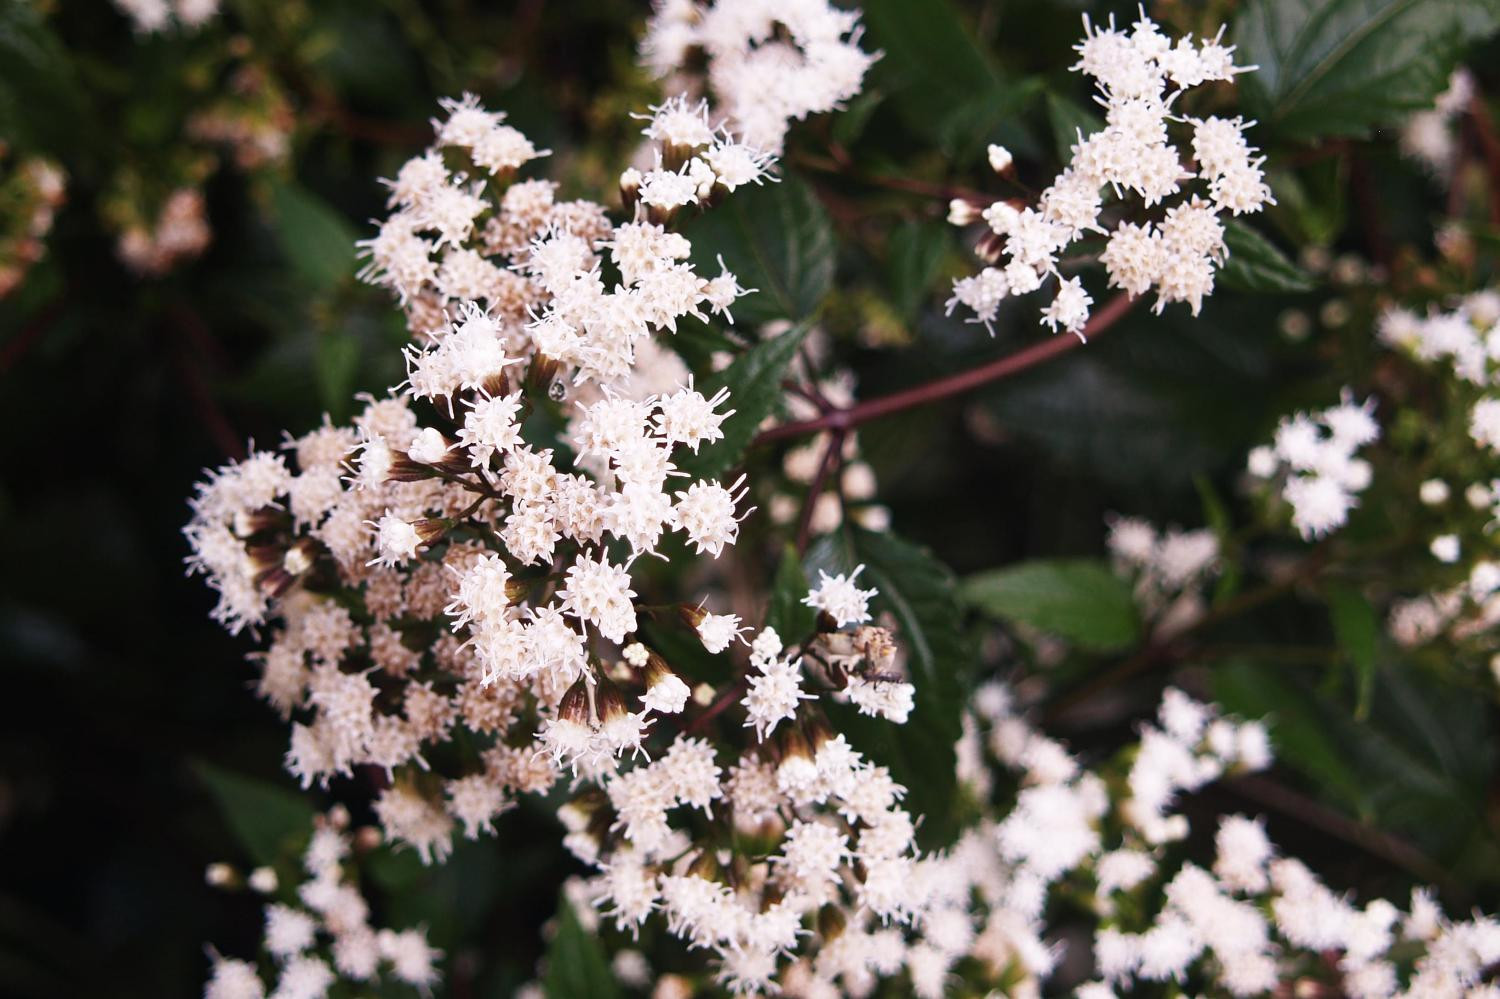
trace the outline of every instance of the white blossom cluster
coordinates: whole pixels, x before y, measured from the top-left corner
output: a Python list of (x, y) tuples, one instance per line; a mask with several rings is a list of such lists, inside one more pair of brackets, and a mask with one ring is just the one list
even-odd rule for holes
[(1116, 574), (1131, 581), (1136, 602), (1144, 617), (1156, 620), (1155, 630), (1159, 637), (1165, 637), (1200, 618), (1205, 609), (1202, 590), (1220, 568), (1220, 546), (1217, 536), (1209, 528), (1186, 531), (1175, 528), (1160, 530), (1140, 517), (1115, 516), (1108, 519), (1107, 546)]
[(1272, 445), (1260, 445), (1250, 452), (1247, 463), (1249, 474), (1260, 481), (1282, 478), (1280, 495), (1292, 508), (1292, 522), (1304, 539), (1319, 538), (1342, 526), (1373, 478), (1370, 464), (1355, 452), (1378, 439), (1381, 431), (1373, 415), (1373, 400), (1356, 404), (1346, 389), (1339, 405), (1316, 412), (1299, 412), (1283, 419), (1277, 427)]
[[(730, 992), (759, 994), (793, 986), (789, 975), (802, 974), (850, 984), (871, 978), (881, 961), (874, 938), (855, 949), (855, 934), (879, 922), (912, 923), (919, 905), (907, 887), (918, 867), (913, 818), (898, 805), (906, 790), (832, 731), (818, 707), (820, 696), (852, 702), (860, 711), (903, 724), (913, 707), (913, 686), (899, 679), (890, 632), (867, 624), (874, 590), (858, 588), (860, 570), (821, 577), (804, 599), (827, 620), (794, 654), (770, 626), (749, 641), (749, 662), (740, 702), (755, 743), (724, 769), (719, 751), (708, 741), (681, 733), (659, 758), (598, 780), (600, 791), (586, 791), (563, 809), (567, 845), (578, 858), (599, 871), (579, 889), (582, 897), (632, 935), (657, 912), (673, 936), (715, 955), (715, 976)], [(817, 966), (788, 964), (790, 956), (810, 950), (809, 917), (825, 922), (836, 908), (850, 942), (816, 957)], [(765, 845), (739, 864), (713, 845), (730, 832)], [(713, 631), (738, 636), (738, 619), (718, 624), (703, 615), (695, 626), (707, 646)], [(688, 831), (705, 823), (719, 831), (705, 842)], [(626, 655), (652, 661), (657, 653), (627, 648)]]
[(1412, 114), (1402, 125), (1398, 144), (1402, 153), (1418, 162), (1436, 177), (1446, 182), (1458, 153), (1458, 138), (1454, 120), (1463, 114), (1475, 92), (1475, 79), (1466, 68), (1458, 67), (1450, 76), (1447, 87), (1438, 97), (1431, 109)]
[(43, 156), (21, 156), (11, 160), (4, 151), (0, 151), (0, 194), (11, 206), (9, 216), (0, 228), (0, 300), (18, 288), (29, 269), (45, 256), (47, 237), (53, 227), (57, 213), (67, 198), (68, 176), (59, 164)]
[(160, 276), (184, 261), (197, 257), (206, 250), (212, 239), (212, 232), (207, 220), (203, 193), (196, 188), (184, 187), (173, 191), (162, 205), (157, 217), (147, 223), (136, 223), (123, 228), (117, 240), (116, 250), (118, 257), (133, 271), (144, 276)]
[[(1439, 565), (1455, 567), (1441, 574), (1457, 580), (1426, 593), (1394, 603), (1389, 621), (1392, 637), (1407, 647), (1423, 645), (1441, 636), (1496, 654), (1500, 649), (1490, 635), (1500, 618), (1500, 556), (1495, 552), (1490, 532), (1500, 519), (1500, 479), (1495, 478), (1500, 441), (1500, 292), (1486, 290), (1463, 297), (1452, 309), (1431, 311), (1425, 317), (1398, 307), (1383, 312), (1378, 329), (1382, 343), (1435, 371), (1444, 380), (1442, 400), (1458, 407), (1467, 435), (1457, 452), (1444, 441), (1432, 441), (1431, 475), (1418, 486), (1418, 498), (1435, 521), (1428, 547)], [(1500, 672), (1500, 656), (1492, 656), (1491, 668)], [(1449, 423), (1438, 417), (1430, 425), (1437, 429)]]
[[(1275, 201), (1263, 178), (1262, 160), (1245, 141), (1243, 119), (1179, 117), (1172, 110), (1182, 93), (1205, 83), (1232, 80), (1235, 74), (1253, 69), (1232, 64), (1233, 47), (1221, 43), (1222, 32), (1212, 39), (1168, 38), (1143, 11), (1129, 31), (1096, 27), (1085, 17), (1085, 37), (1076, 47), (1080, 57), (1073, 69), (1095, 80), (1106, 126), (1073, 145), (1071, 163), (1042, 193), (1033, 208), (1001, 199), (983, 207), (955, 200), (949, 219), (964, 226), (981, 216), (990, 228), (978, 251), (992, 266), (955, 282), (947, 311), (963, 305), (991, 330), (1002, 301), (1056, 283), (1041, 321), (1055, 332), (1060, 328), (1082, 336), (1093, 301), (1079, 277), (1064, 277), (1060, 269), (1070, 247), (1094, 236), (1108, 237), (1101, 257), (1111, 285), (1135, 297), (1156, 288), (1156, 312), (1173, 302), (1184, 302), (1197, 316), (1203, 299), (1213, 291), (1216, 269), (1227, 257), (1221, 213), (1250, 214)], [(1161, 221), (1132, 222), (1125, 217), (1136, 202), (1142, 210), (1163, 206)], [(1191, 130), (1191, 158), (1170, 140), (1174, 124)], [(1010, 168), (1010, 154), (996, 146), (989, 159), (1000, 171)], [(1107, 212), (1105, 197), (1111, 193), (1120, 204)], [(1184, 188), (1196, 179), (1202, 191)]]
[[(539, 289), (529, 328), (468, 301), (449, 322), (407, 351), (408, 379), (386, 399), (369, 399), (351, 427), (326, 425), (285, 445), (286, 454), (262, 450), (210, 474), (192, 503), (190, 571), (202, 573), (220, 598), (213, 615), (233, 631), (269, 625), (270, 643), (256, 656), (258, 692), (293, 723), (286, 767), (306, 785), (374, 766), (391, 778), (375, 807), (389, 838), (412, 846), (426, 862), (444, 857), (457, 830), (476, 837), (521, 794), (548, 791), (565, 765), (591, 774), (612, 769), (620, 753), (639, 751), (651, 717), (683, 710), (688, 688), (660, 662), (627, 651), (613, 680), (602, 656), (631, 645), (638, 621), (630, 564), (641, 555), (659, 556), (664, 534), (675, 531), (697, 554), (716, 557), (738, 537), (742, 486), (686, 478), (674, 461), (722, 439), (728, 393), (706, 397), (692, 388), (686, 368), (652, 339), (684, 315), (726, 310), (740, 289), (731, 274), (706, 281), (693, 274), (687, 239), (644, 218), (640, 206), (633, 221), (596, 227), (588, 238), (550, 224), (521, 254), (516, 265)], [(430, 751), (461, 736), (486, 748), (470, 770), (443, 774), (441, 800), (414, 776), (430, 767)], [(495, 145), (496, 120), (464, 100), (438, 129), (478, 150)], [(704, 646), (722, 652), (736, 632), (737, 619), (694, 612)], [(528, 441), (527, 417), (541, 407), (559, 407), (566, 430), (548, 441)], [(604, 290), (598, 254), (605, 248), (623, 284)], [(428, 211), (448, 194), (409, 198), (408, 210)], [(602, 207), (579, 213), (604, 220)]]
[(130, 20), (135, 31), (141, 34), (150, 34), (165, 31), (174, 23), (185, 29), (196, 29), (208, 22), (218, 13), (219, 0), (113, 0), (115, 7)]
[[(351, 875), (351, 842), (348, 812), (339, 807), (318, 818), (302, 860), (306, 877), (292, 892), (280, 892), (276, 872), (269, 867), (256, 869), (247, 880), (249, 888), (266, 896), (284, 899), (265, 903), (263, 947), (275, 972), (270, 990), (255, 963), (210, 952), (212, 966), (203, 999), (323, 999), (336, 981), (367, 983), (396, 981), (428, 994), (440, 978), (437, 964), (443, 953), (430, 946), (422, 929), (397, 931), (372, 925), (370, 908)], [(217, 864), (210, 871), (210, 881), (227, 872)]]
[(554, 181), (516, 179), (517, 170), (546, 153), (471, 95), (443, 103), (447, 118), (434, 122), (435, 145), (405, 164), (389, 184), (392, 215), (381, 223), (378, 234), (361, 244), (369, 258), (362, 276), (392, 290), (405, 307), (412, 334), (423, 343), (466, 303), (480, 303), (496, 324), (510, 356), (541, 354), (576, 368), (580, 377), (608, 382), (625, 376), (653, 329), (674, 330), (680, 317), (724, 314), (743, 291), (727, 271), (709, 280), (698, 275), (689, 261), (690, 241), (666, 227), (681, 210), (707, 203), (766, 176), (772, 161), (764, 152), (708, 125), (706, 108), (675, 97), (650, 114), (645, 133), (657, 146), (655, 169), (626, 171), (620, 180), (627, 207), (638, 209), (628, 222), (613, 225), (603, 206), (586, 200), (558, 202)]
[(707, 62), (707, 88), (716, 100), (716, 108), (750, 144), (780, 154), (790, 124), (813, 114), (835, 110), (860, 92), (866, 72), (878, 56), (860, 49), (859, 12), (841, 9), (824, 0), (657, 0), (639, 49), (647, 66), (675, 88), (688, 87), (687, 68), (700, 52)]

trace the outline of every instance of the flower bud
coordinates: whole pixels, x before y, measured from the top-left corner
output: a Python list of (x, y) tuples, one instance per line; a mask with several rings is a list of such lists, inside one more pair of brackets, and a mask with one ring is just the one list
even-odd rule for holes
[(639, 200), (640, 188), (643, 176), (640, 171), (634, 168), (629, 168), (622, 172), (619, 180), (622, 205), (628, 211), (633, 210)]
[(642, 699), (643, 708), (661, 713), (674, 714), (682, 711), (690, 695), (689, 687), (669, 666), (660, 656), (649, 651), (645, 668), (647, 692)]

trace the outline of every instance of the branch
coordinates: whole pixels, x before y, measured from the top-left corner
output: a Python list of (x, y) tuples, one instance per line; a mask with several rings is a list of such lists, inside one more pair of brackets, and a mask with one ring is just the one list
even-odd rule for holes
[(1475, 133), (1486, 164), (1490, 189), (1489, 206), (1490, 220), (1493, 224), (1500, 225), (1500, 139), (1497, 135), (1487, 106), (1477, 92), (1471, 99), (1468, 109)]
[(1066, 335), (1059, 335), (981, 366), (849, 407), (836, 409), (812, 419), (773, 427), (759, 434), (752, 443), (759, 444), (831, 430), (846, 431), (877, 418), (967, 392), (985, 384), (1016, 374), (1078, 347), (1089, 337), (1101, 335), (1127, 313), (1136, 299), (1122, 293), (1110, 301), (1094, 315), (1084, 329), (1082, 338)]

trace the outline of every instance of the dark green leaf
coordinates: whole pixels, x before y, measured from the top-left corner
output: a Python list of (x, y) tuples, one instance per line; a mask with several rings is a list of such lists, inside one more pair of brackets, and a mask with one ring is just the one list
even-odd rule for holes
[(98, 134), (87, 117), (87, 104), (72, 62), (62, 43), (43, 21), (40, 5), (10, 0), (0, 4), (0, 136), (25, 152), (47, 152), (57, 157), (96, 141)]
[(1136, 642), (1140, 634), (1140, 622), (1130, 587), (1102, 562), (1087, 560), (1032, 561), (967, 577), (960, 590), (965, 601), (989, 614), (1069, 640), (1082, 647), (1102, 651), (1128, 647)]
[(1085, 138), (1104, 127), (1104, 121), (1094, 112), (1070, 99), (1053, 93), (1048, 93), (1046, 103), (1048, 118), (1054, 137), (1059, 162), (1066, 164), (1071, 161), (1072, 147), (1080, 141), (1080, 133)]
[(1312, 690), (1310, 684), (1286, 667), (1262, 662), (1232, 661), (1214, 669), (1214, 696), (1226, 709), (1250, 717), (1269, 717), (1278, 758), (1310, 779), (1324, 796), (1363, 819), (1414, 840), (1457, 879), (1460, 861), (1493, 871), (1497, 851), (1485, 815), (1486, 788), (1495, 755), (1488, 736), (1487, 706), (1468, 692), (1438, 685), (1414, 672), (1409, 664), (1378, 665), (1368, 722), (1355, 722), (1344, 704)]
[(735, 412), (721, 424), (723, 439), (701, 447), (699, 453), (679, 452), (678, 467), (696, 478), (711, 478), (736, 465), (762, 422), (772, 412), (783, 394), (781, 383), (786, 370), (809, 327), (805, 324), (792, 328), (747, 350), (725, 369), (703, 380), (699, 385), (699, 392), (710, 397), (724, 386), (731, 392), (727, 405)]
[(1306, 140), (1326, 136), (1364, 136), (1373, 127), (1393, 122), (1408, 113), (1431, 106), (1466, 44), (1492, 34), (1500, 24), (1500, 0), (1250, 0), (1236, 23), (1237, 63), (1260, 67), (1239, 77), (1247, 117), (1257, 118), (1263, 130), (1285, 140)]
[(355, 243), (357, 236), (346, 220), (320, 198), (292, 182), (277, 181), (272, 188), (277, 237), (283, 253), (301, 278), (314, 290), (328, 290), (352, 278), (355, 272)]
[(891, 535), (854, 529), (818, 540), (805, 559), (808, 571), (848, 572), (861, 563), (866, 566), (858, 581), (879, 591), (873, 606), (876, 613), (889, 612), (897, 622), (898, 638), (906, 653), (911, 682), (916, 688), (914, 709), (905, 726), (857, 715), (852, 710), (840, 713), (838, 724), (856, 746), (887, 767), (908, 790), (906, 806), (913, 814), (925, 817), (917, 838), (927, 850), (951, 843), (957, 832), (954, 746), (961, 732), (961, 716), (973, 675), (974, 654), (965, 637), (952, 574), (927, 551)]
[(902, 316), (909, 321), (932, 292), (938, 271), (952, 243), (952, 227), (945, 224), (908, 221), (897, 228), (891, 236), (887, 254), (888, 289), (891, 299)]
[(246, 852), (259, 865), (270, 865), (294, 851), (311, 831), (314, 811), (310, 801), (292, 790), (227, 771), (206, 762), (198, 762), (193, 769), (216, 800), (227, 823)]
[(794, 546), (787, 544), (774, 580), (767, 616), (767, 625), (775, 630), (787, 646), (799, 643), (811, 633), (816, 618), (816, 611), (802, 602), (809, 590), (808, 579), (802, 565), (802, 560)]
[(1327, 597), (1334, 633), (1340, 647), (1355, 668), (1357, 680), (1357, 702), (1354, 716), (1361, 721), (1368, 717), (1373, 687), (1378, 642), (1381, 626), (1376, 610), (1363, 595), (1351, 587), (1335, 585), (1329, 587)]
[(749, 325), (780, 319), (799, 320), (813, 315), (832, 286), (835, 263), (835, 246), (826, 213), (812, 189), (792, 176), (778, 182), (737, 190), (720, 205), (683, 228), (692, 243), (699, 272), (708, 275), (718, 273), (716, 258), (720, 257), (743, 286), (757, 290), (736, 300), (731, 310), (737, 321)]
[(584, 930), (567, 900), (564, 896), (559, 901), (556, 930), (547, 952), (543, 986), (548, 999), (610, 999), (620, 994), (598, 935)]
[(318, 339), (316, 349), (316, 372), (320, 398), (325, 410), (334, 414), (341, 414), (348, 406), (360, 360), (360, 341), (350, 332), (340, 327), (327, 331)]
[(922, 4), (903, 0), (871, 0), (862, 5), (870, 43), (884, 53), (870, 73), (878, 86), (890, 94), (889, 98), (909, 128), (936, 141), (959, 138), (953, 123), (966, 121), (974, 138), (982, 139), (983, 129), (976, 129), (975, 115), (983, 115), (986, 102), (995, 104), (1003, 84), (1000, 75), (947, 0), (923, 0)]
[(1219, 280), (1226, 287), (1242, 291), (1266, 293), (1292, 293), (1310, 291), (1315, 285), (1312, 278), (1288, 259), (1278, 248), (1253, 229), (1237, 221), (1231, 220), (1226, 223), (1224, 237), (1229, 253), (1228, 258), (1219, 272)]

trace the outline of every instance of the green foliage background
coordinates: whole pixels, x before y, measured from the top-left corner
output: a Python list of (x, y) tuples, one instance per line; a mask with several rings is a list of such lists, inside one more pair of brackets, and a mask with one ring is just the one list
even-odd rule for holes
[[(0, 1), (0, 135), (13, 152), (47, 154), (69, 171), (69, 194), (44, 258), (0, 312), (0, 650), (8, 711), (0, 742), (0, 992), (15, 995), (192, 995), (204, 975), (203, 942), (248, 954), (259, 934), (256, 906), (202, 885), (205, 864), (284, 859), (309, 805), (279, 768), (286, 729), (248, 693), (245, 649), (207, 621), (207, 591), (181, 575), (186, 497), (202, 466), (350, 412), (351, 395), (397, 381), (404, 327), (383, 293), (356, 283), (353, 243), (383, 211), (382, 177), (423, 146), (437, 99), (472, 89), (554, 154), (548, 168), (570, 197), (605, 191), (634, 144), (626, 114), (656, 99), (633, 57), (644, 5), (316, 0), (235, 0), (202, 32), (137, 38), (109, 5)], [(1493, 684), (1395, 650), (1365, 595), (1413, 564), (1411, 505), (1372, 493), (1332, 553), (1343, 577), (1289, 589), (1214, 625), (1215, 657), (1153, 661), (1129, 597), (1099, 559), (1108, 510), (1219, 530), (1231, 556), (1301, 549), (1236, 527), (1254, 518), (1233, 488), (1245, 454), (1286, 411), (1380, 384), (1369, 300), (1347, 295), (1353, 318), (1297, 342), (1280, 335), (1277, 316), (1290, 307), (1312, 315), (1341, 292), (1299, 264), (1309, 247), (1377, 260), (1395, 282), (1436, 293), (1491, 281), (1499, 236), (1480, 195), (1473, 228), (1481, 251), (1464, 274), (1421, 263), (1452, 204), (1390, 141), (1402, 115), (1429, 105), (1462, 54), (1494, 94), (1500, 0), (1171, 0), (1151, 9), (1179, 29), (1225, 25), (1257, 73), (1241, 79), (1242, 106), (1270, 160), (1279, 207), (1229, 231), (1232, 260), (1201, 318), (1138, 309), (1107, 337), (1015, 379), (860, 430), (895, 521), (892, 537), (849, 530), (818, 541), (800, 566), (783, 535), (755, 527), (748, 547), (777, 621), (807, 623), (790, 595), (810, 571), (866, 565), (909, 645), (919, 704), (908, 729), (860, 736), (912, 789), (926, 843), (945, 843), (964, 815), (953, 789), (952, 742), (971, 686), (1019, 654), (1057, 733), (1094, 759), (1120, 744), (1169, 679), (1274, 722), (1283, 808), (1252, 784), (1210, 792), (1213, 808), (1270, 809), (1273, 835), (1339, 886), (1401, 893), (1414, 879), (1437, 880), (1454, 907), (1500, 903)], [(793, 133), (782, 184), (739, 196), (690, 230), (705, 261), (718, 254), (758, 293), (735, 307), (743, 331), (766, 319), (806, 323), (749, 351), (723, 377), (743, 415), (727, 428), (736, 451), (777, 403), (777, 382), (807, 322), (824, 326), (868, 398), (980, 362), (1043, 337), (1027, 310), (1003, 314), (996, 339), (942, 312), (948, 279), (973, 265), (944, 216), (948, 192), (995, 189), (983, 159), (989, 141), (1015, 150), (1024, 185), (1044, 186), (1076, 131), (1099, 127), (1082, 81), (1066, 72), (1081, 10), (1130, 18), (1133, 4), (868, 0), (867, 45), (884, 51), (863, 96)], [(462, 846), (445, 868), (422, 869), (409, 854), (383, 855), (370, 873), (383, 915), (398, 926), (425, 921), (450, 956), (451, 995), (501, 995), (534, 975), (567, 861), (552, 819), (540, 808), (507, 815), (497, 839)], [(143, 211), (202, 164), (182, 138), (185, 120), (247, 61), (276, 81), (296, 114), (289, 162), (247, 173), (214, 161), (205, 182), (213, 245), (162, 279), (135, 279), (116, 262), (108, 219), (126, 173)], [(546, 984), (556, 995), (606, 995), (597, 943), (563, 915)], [(1076, 652), (1049, 669), (1028, 661), (1026, 638), (1039, 630), (1069, 639)], [(715, 330), (684, 332), (682, 352), (713, 349)], [(748, 452), (750, 476), (774, 476), (775, 453)], [(1406, 556), (1365, 554), (1385, 536), (1407, 538)], [(1226, 573), (1215, 607), (1256, 584)]]

